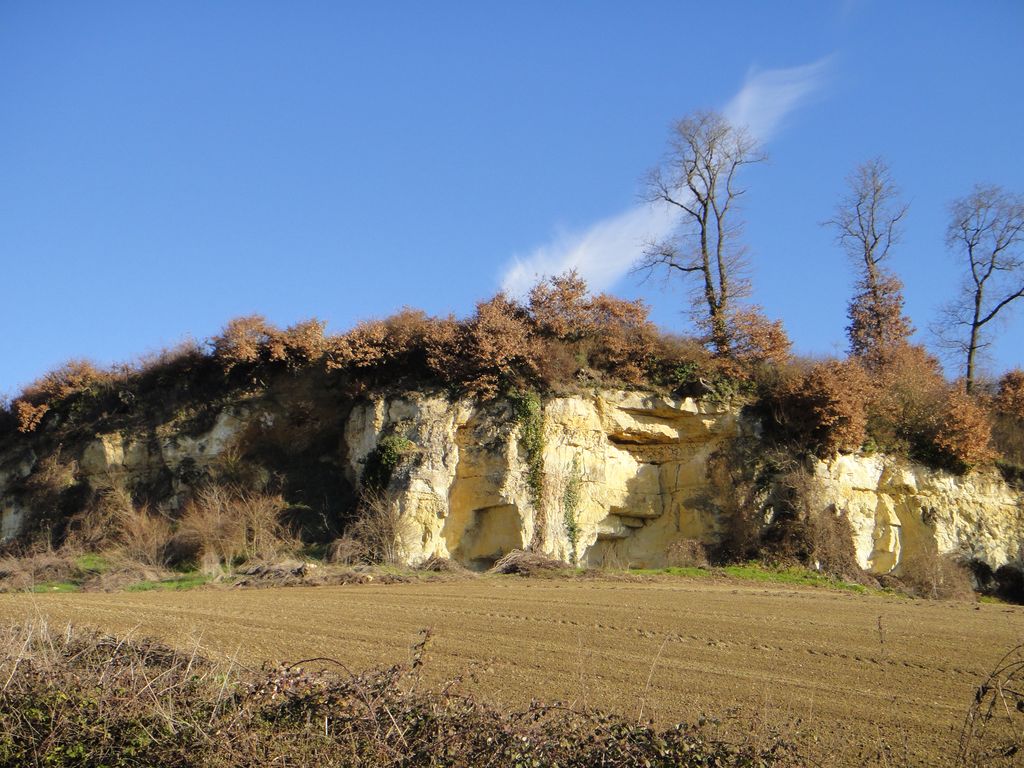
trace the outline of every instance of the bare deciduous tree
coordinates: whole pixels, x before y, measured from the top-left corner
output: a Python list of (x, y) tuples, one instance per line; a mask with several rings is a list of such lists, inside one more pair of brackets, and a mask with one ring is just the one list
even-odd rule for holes
[(679, 274), (688, 280), (692, 274), (698, 278), (694, 287), (694, 307), (701, 324), (707, 326), (710, 341), (718, 353), (727, 354), (731, 347), (729, 320), (736, 299), (748, 292), (741, 247), (737, 243), (742, 224), (735, 216), (735, 204), (745, 190), (737, 186), (737, 175), (741, 167), (765, 159), (756, 142), (745, 130), (733, 126), (719, 113), (704, 110), (681, 120), (673, 127), (666, 161), (648, 174), (645, 194), (649, 201), (669, 204), (680, 211), (682, 219), (674, 236), (664, 241), (648, 244), (635, 269), (648, 274), (664, 270), (667, 275)]
[(958, 253), (965, 275), (959, 295), (943, 309), (943, 322), (934, 330), (944, 345), (965, 356), (965, 390), (970, 393), (974, 385), (978, 352), (991, 344), (984, 339), (987, 328), (1011, 303), (1024, 296), (1024, 197), (1010, 193), (998, 186), (977, 185), (969, 195), (952, 202), (951, 219), (947, 231), (947, 245)]
[(859, 358), (872, 369), (881, 366), (894, 346), (905, 342), (913, 331), (910, 321), (903, 313), (902, 282), (882, 263), (888, 258), (891, 247), (899, 240), (901, 223), (909, 207), (899, 200), (899, 191), (892, 180), (888, 166), (882, 158), (874, 158), (860, 165), (847, 179), (848, 192), (837, 206), (834, 217), (825, 223), (837, 231), (837, 240), (847, 253), (859, 275), (856, 284), (857, 292), (850, 302), (848, 312), (850, 324), (847, 328), (851, 355)]

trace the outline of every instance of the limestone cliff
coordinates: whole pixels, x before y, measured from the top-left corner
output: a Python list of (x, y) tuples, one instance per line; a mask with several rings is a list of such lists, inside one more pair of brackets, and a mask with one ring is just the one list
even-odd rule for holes
[[(73, 466), (77, 483), (91, 488), (118, 478), (131, 487), (146, 486), (164, 508), (173, 511), (212, 465), (234, 455), (261, 461), (263, 471), (305, 478), (293, 484), (304, 505), (344, 506), (352, 500), (344, 491), (359, 488), (366, 461), (385, 437), (396, 436), (408, 447), (391, 475), (386, 495), (401, 509), (403, 556), (413, 564), (436, 554), (483, 568), (510, 550), (532, 546), (563, 559), (593, 566), (608, 562), (658, 567), (674, 542), (693, 539), (714, 545), (728, 528), (727, 510), (713, 500), (708, 459), (726, 448), (759, 442), (758, 427), (737, 409), (704, 401), (631, 391), (605, 390), (545, 401), (539, 441), (531, 448), (523, 438), (525, 424), (509, 402), (454, 399), (439, 391), (368, 396), (342, 407), (329, 402), (314, 407), (301, 398), (249, 398), (225, 405), (203, 429), (186, 432), (171, 423), (152, 426), (146, 433), (106, 432), (63, 449), (63, 459)], [(1024, 535), (1024, 500), (995, 474), (979, 473), (962, 477), (881, 456), (845, 456), (811, 465), (814, 499), (822, 514), (843, 515), (850, 521), (859, 565), (876, 574), (893, 572), (910, 555), (934, 543), (941, 552), (956, 552), (995, 567), (1020, 560)], [(16, 537), (40, 510), (32, 508), (24, 489), (46, 451), (25, 445), (0, 453), (0, 537)], [(332, 495), (310, 489), (334, 483)]]

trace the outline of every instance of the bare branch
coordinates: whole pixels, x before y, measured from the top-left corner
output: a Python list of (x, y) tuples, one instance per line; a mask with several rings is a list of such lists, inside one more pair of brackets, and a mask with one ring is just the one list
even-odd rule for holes
[(950, 223), (947, 230), (947, 245), (960, 254), (965, 271), (969, 277), (952, 305), (957, 316), (963, 318), (964, 338), (960, 346), (965, 354), (965, 385), (969, 393), (974, 383), (977, 353), (992, 342), (983, 337), (982, 330), (1014, 302), (1024, 296), (1024, 255), (1021, 251), (1024, 244), (1024, 197), (1012, 194), (997, 186), (977, 185), (971, 194), (952, 203)]
[[(736, 201), (745, 191), (735, 184), (740, 167), (765, 160), (754, 139), (714, 112), (698, 112), (679, 121), (674, 127), (669, 142), (669, 151), (662, 166), (651, 171), (646, 178), (646, 199), (672, 205), (684, 213), (676, 239), (668, 243), (648, 244), (633, 271), (650, 275), (653, 270), (682, 275), (687, 280), (692, 273), (700, 277), (692, 281), (694, 294), (704, 308), (702, 321), (709, 326), (714, 346), (719, 353), (729, 352), (730, 341), (727, 321), (735, 299), (746, 291), (748, 283), (743, 272), (741, 251), (736, 242), (741, 228), (732, 221)], [(678, 245), (685, 238), (693, 247), (682, 254)]]

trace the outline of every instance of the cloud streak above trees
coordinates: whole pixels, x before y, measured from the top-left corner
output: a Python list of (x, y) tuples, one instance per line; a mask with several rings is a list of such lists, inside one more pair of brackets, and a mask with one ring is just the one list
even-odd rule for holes
[[(559, 274), (575, 268), (594, 291), (607, 289), (627, 273), (641, 253), (643, 243), (664, 238), (670, 233), (676, 221), (675, 211), (669, 205), (643, 203), (598, 221), (581, 231), (559, 235), (525, 255), (513, 257), (501, 276), (501, 289), (513, 295), (523, 295), (541, 276)], [(781, 130), (787, 117), (823, 88), (834, 56), (829, 56), (812, 63), (796, 67), (749, 72), (741, 88), (721, 111), (733, 125), (746, 127), (759, 142), (767, 142)]]

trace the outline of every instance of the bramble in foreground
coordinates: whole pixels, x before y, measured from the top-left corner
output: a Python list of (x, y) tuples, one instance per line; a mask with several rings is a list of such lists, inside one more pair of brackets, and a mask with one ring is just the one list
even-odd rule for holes
[(219, 663), (149, 642), (120, 639), (70, 628), (59, 634), (42, 625), (0, 629), (0, 737), (0, 766), (46, 765), (61, 766), (262, 766), (271, 764), (341, 766), (776, 766), (801, 764), (791, 746), (776, 737), (757, 745), (725, 743), (707, 726), (678, 726), (664, 730), (613, 715), (537, 703), (520, 713), (500, 710), (459, 691), (458, 679), (438, 688), (426, 688), (419, 679), (429, 632), (424, 632), (408, 664), (362, 674), (352, 674), (339, 663), (326, 658), (257, 670)]

